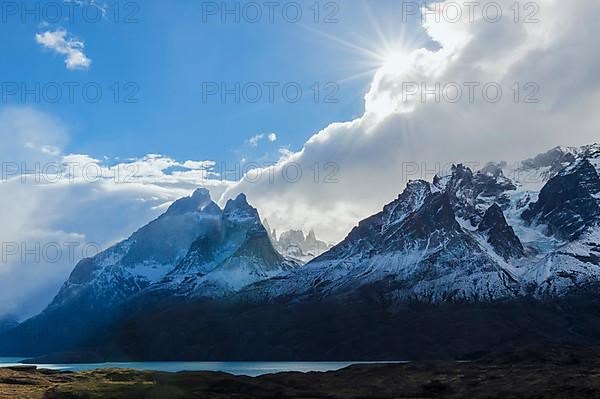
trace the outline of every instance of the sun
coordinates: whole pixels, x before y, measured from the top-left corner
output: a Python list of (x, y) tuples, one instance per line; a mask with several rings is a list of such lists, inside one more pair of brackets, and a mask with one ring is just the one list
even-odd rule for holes
[(411, 68), (413, 60), (409, 51), (402, 49), (393, 49), (389, 50), (386, 50), (382, 53), (381, 58), (381, 66), (382, 70), (388, 73), (396, 75), (402, 75), (408, 72)]

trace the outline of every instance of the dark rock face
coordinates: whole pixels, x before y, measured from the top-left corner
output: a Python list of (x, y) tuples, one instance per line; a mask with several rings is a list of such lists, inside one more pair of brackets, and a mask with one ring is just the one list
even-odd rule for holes
[(234, 263), (241, 258), (252, 258), (258, 261), (267, 271), (274, 270), (280, 265), (284, 263), (284, 259), (274, 248), (265, 230), (264, 232), (259, 232), (251, 233), (248, 238), (240, 248), (232, 255), (231, 259)]
[(430, 184), (421, 180), (409, 182), (405, 191), (394, 201), (384, 207), (383, 211), (364, 220), (359, 222), (358, 226), (354, 228), (342, 242), (323, 255), (315, 259), (315, 261), (327, 260), (353, 256), (359, 254), (372, 254), (381, 249), (386, 238), (398, 234), (402, 234), (403, 224), (410, 215), (421, 207), (425, 201), (427, 201), (431, 195), (431, 189)]
[[(180, 260), (167, 277), (188, 273), (192, 275), (197, 274), (201, 275), (211, 271), (216, 265), (234, 254), (236, 250), (252, 237), (261, 236), (268, 237), (268, 233), (261, 223), (257, 209), (249, 205), (245, 195), (239, 195), (236, 199), (228, 201), (225, 208), (219, 218), (208, 224), (204, 221), (208, 228), (192, 243), (184, 258)], [(276, 257), (276, 252), (273, 248), (271, 258)]]
[(481, 223), (478, 227), (478, 231), (486, 235), (488, 243), (493, 247), (495, 251), (507, 261), (512, 258), (522, 258), (525, 254), (525, 250), (520, 240), (516, 235), (513, 228), (507, 223), (502, 210), (497, 204), (493, 204), (486, 212)]
[(549, 235), (554, 235), (562, 239), (571, 240), (579, 238), (585, 229), (597, 223), (600, 217), (600, 208), (599, 201), (593, 195), (600, 192), (600, 179), (597, 172), (588, 160), (582, 160), (548, 181), (540, 193), (538, 201), (530, 206), (522, 215), (523, 219), (531, 223), (535, 222), (547, 225)]
[(483, 208), (487, 208), (488, 202), (492, 201), (503, 206), (507, 205), (509, 201), (508, 192), (513, 191), (517, 188), (512, 181), (504, 177), (502, 170), (497, 166), (490, 164), (481, 171), (474, 173), (464, 165), (460, 164), (453, 167), (451, 176), (445, 185), (438, 180), (437, 186), (449, 193), (452, 205), (454, 209), (456, 216), (469, 220), (473, 226), (477, 226), (483, 216), (484, 212)]
[(418, 211), (412, 215), (405, 225), (408, 231), (414, 231), (415, 237), (422, 238), (428, 237), (439, 229), (446, 232), (455, 232), (460, 230), (460, 227), (456, 220), (454, 211), (450, 201), (450, 195), (447, 193), (442, 193), (435, 196), (429, 201)]

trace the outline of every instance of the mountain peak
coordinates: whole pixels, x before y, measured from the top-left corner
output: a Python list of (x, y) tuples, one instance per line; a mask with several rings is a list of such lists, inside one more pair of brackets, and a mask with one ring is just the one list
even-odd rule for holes
[(452, 165), (452, 175), (459, 177), (464, 177), (471, 178), (473, 177), (473, 173), (471, 169), (463, 164)]
[(193, 192), (192, 197), (193, 198), (197, 198), (206, 197), (210, 198), (210, 192), (208, 189), (204, 188), (198, 188)]
[(571, 164), (576, 161), (576, 155), (569, 149), (559, 146), (538, 155), (533, 158), (523, 161), (522, 164), (523, 169), (529, 170), (530, 169), (549, 168), (551, 174), (555, 174), (562, 170), (566, 165)]
[(488, 208), (485, 214), (484, 218), (481, 223), (479, 227), (480, 230), (486, 230), (492, 227), (492, 224), (504, 217), (502, 210), (498, 204), (494, 203)]
[(169, 214), (182, 214), (192, 212), (196, 212), (201, 211), (212, 203), (213, 203), (210, 194), (209, 190), (204, 188), (200, 188), (195, 190), (192, 195), (188, 197), (182, 198), (174, 202), (169, 208), (167, 212)]
[(411, 192), (418, 192), (427, 190), (430, 191), (430, 184), (427, 182), (423, 180), (411, 180), (407, 183), (406, 187), (406, 191)]
[(544, 224), (548, 227), (547, 235), (556, 235), (562, 239), (573, 240), (579, 238), (587, 228), (597, 225), (600, 215), (600, 204), (595, 196), (600, 192), (600, 178), (596, 170), (587, 158), (575, 162), (570, 166), (564, 169), (557, 175), (549, 180), (540, 192), (537, 202), (532, 204), (520, 216), (529, 223)]
[(247, 196), (243, 193), (241, 193), (234, 199), (229, 199), (227, 202), (225, 209), (226, 211), (229, 210), (236, 209), (249, 208), (250, 206), (247, 200)]
[(228, 200), (224, 209), (223, 214), (226, 219), (240, 221), (247, 220), (245, 221), (250, 221), (254, 224), (260, 225), (263, 229), (258, 211), (248, 203), (247, 198), (245, 194), (241, 193), (234, 199)]

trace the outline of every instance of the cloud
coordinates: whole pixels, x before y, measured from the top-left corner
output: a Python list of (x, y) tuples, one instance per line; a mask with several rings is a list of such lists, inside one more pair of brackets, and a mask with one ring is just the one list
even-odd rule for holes
[(259, 144), (262, 140), (266, 139), (270, 142), (275, 142), (277, 139), (277, 134), (273, 132), (267, 135), (263, 134), (257, 134), (254, 136), (247, 140), (247, 144), (251, 146), (252, 147), (258, 147)]
[[(482, 164), (490, 160), (518, 161), (558, 145), (582, 145), (598, 140), (600, 85), (597, 69), (600, 53), (590, 41), (600, 30), (595, 20), (600, 13), (600, 3), (593, 0), (583, 0), (577, 3), (552, 0), (539, 0), (538, 23), (523, 23), (523, 12), (520, 23), (515, 23), (511, 10), (512, 0), (496, 1), (505, 12), (501, 22), (491, 23), (482, 18), (482, 9), (488, 1), (484, 1), (477, 9), (475, 21), (470, 22), (466, 11), (460, 22), (452, 23), (429, 15), (422, 28), (437, 45), (435, 49), (428, 48), (416, 49), (404, 57), (405, 65), (383, 65), (377, 72), (365, 97), (365, 113), (356, 120), (329, 125), (309, 139), (300, 150), (285, 154), (276, 168), (262, 170), (263, 175), (273, 174), (274, 178), (257, 181), (242, 180), (225, 193), (226, 198), (243, 191), (277, 230), (308, 225), (332, 242), (342, 239), (358, 220), (376, 212), (402, 191), (408, 179), (431, 176), (453, 162)], [(409, 97), (406, 83), (425, 84), (428, 90), (433, 90), (438, 82), (443, 87), (454, 82), (461, 84), (472, 82), (479, 84), (472, 102), (465, 88), (459, 101), (451, 102), (443, 98), (438, 103), (432, 94), (423, 101), (420, 93)], [(481, 91), (489, 82), (502, 88), (503, 94), (498, 102), (487, 101)], [(302, 171), (301, 180), (290, 179), (289, 174), (298, 169)], [(540, 101), (527, 103), (523, 100), (531, 94)], [(408, 167), (417, 169), (417, 173), (408, 174)]]
[(36, 42), (45, 48), (53, 51), (58, 54), (66, 56), (65, 61), (67, 69), (72, 70), (87, 70), (90, 66), (92, 62), (86, 55), (84, 52), (85, 46), (84, 42), (71, 37), (65, 29), (59, 29), (54, 31), (46, 31), (35, 35)]
[(257, 147), (259, 143), (263, 138), (264, 140), (264, 134), (258, 134), (252, 137), (248, 140), (248, 144), (253, 147)]

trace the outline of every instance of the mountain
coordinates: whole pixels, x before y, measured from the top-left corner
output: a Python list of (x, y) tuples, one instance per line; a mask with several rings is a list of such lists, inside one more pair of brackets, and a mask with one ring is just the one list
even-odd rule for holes
[[(510, 234), (494, 225), (487, 229), (486, 224), (495, 224), (489, 210), (499, 206), (493, 203), (481, 216), (479, 210), (484, 202), (479, 200), (480, 193), (487, 194), (495, 186), (482, 176), (472, 174), (469, 170), (458, 164), (453, 170), (452, 175), (444, 179), (436, 179), (434, 184), (423, 181), (410, 182), (405, 191), (393, 202), (385, 206), (382, 212), (360, 222), (340, 244), (308, 264), (298, 275), (280, 281), (273, 292), (277, 295), (309, 295), (330, 296), (358, 290), (370, 285), (385, 286), (385, 295), (397, 302), (419, 300), (428, 302), (481, 301), (496, 300), (515, 296), (519, 288), (515, 270), (503, 258), (508, 251), (488, 245), (487, 240), (501, 241), (503, 233)], [(482, 231), (471, 225), (471, 221), (479, 221)]]
[(93, 312), (106, 308), (111, 308), (163, 278), (186, 254), (190, 246), (199, 235), (210, 233), (219, 221), (220, 209), (211, 199), (207, 190), (199, 189), (190, 197), (181, 199), (172, 204), (165, 213), (136, 232), (132, 236), (92, 258), (79, 262), (57, 295), (48, 307), (48, 311), (74, 304), (78, 309)]
[(2, 327), (3, 331), (7, 331), (9, 329), (18, 326), (19, 322), (18, 320), (19, 320), (17, 316), (12, 314), (5, 314), (1, 316), (0, 317), (0, 326)]
[(258, 281), (267, 279), (292, 270), (297, 266), (294, 262), (287, 260), (276, 251), (271, 242), (267, 231), (261, 223), (257, 210), (249, 205), (245, 195), (241, 194), (236, 199), (228, 201), (217, 222), (207, 234), (201, 234), (191, 245), (188, 252), (165, 277), (149, 288), (149, 292), (167, 295), (194, 297), (209, 297), (220, 296), (233, 292)]
[[(228, 202), (224, 210), (211, 200), (208, 190), (199, 188), (189, 197), (174, 202), (163, 215), (140, 229), (125, 240), (93, 257), (79, 262), (54, 299), (42, 313), (19, 325), (21, 331), (37, 331), (34, 342), (21, 342), (16, 347), (21, 353), (53, 347), (55, 343), (40, 338), (50, 324), (64, 345), (74, 345), (87, 338), (90, 328), (96, 334), (119, 315), (124, 304), (138, 297), (153, 299), (168, 296), (179, 297), (217, 297), (226, 295), (258, 281), (292, 271), (297, 265), (278, 254), (272, 245), (262, 224), (257, 210), (249, 205), (244, 194)], [(18, 338), (20, 331), (12, 335)]]
[(535, 298), (563, 296), (600, 282), (600, 177), (600, 146), (595, 145), (576, 149), (556, 149), (520, 164), (522, 176), (540, 178), (542, 187), (539, 192), (528, 190), (532, 185), (508, 178), (500, 165), (490, 164), (477, 173), (462, 165), (455, 165), (448, 176), (436, 176), (432, 182), (412, 181), (397, 199), (384, 207), (383, 211), (360, 222), (340, 244), (308, 264), (299, 274), (274, 282), (265, 295), (271, 299), (280, 296), (331, 297), (376, 287), (387, 299), (399, 304), (414, 300), (432, 303), (496, 301), (531, 296)]
[(541, 191), (537, 202), (533, 203), (522, 215), (526, 221), (545, 225), (548, 229), (547, 234), (566, 240), (571, 241), (578, 238), (596, 223), (600, 214), (600, 207), (597, 196), (600, 191), (600, 179), (596, 170), (589, 160), (584, 159), (577, 162), (560, 172), (547, 183)]
[(292, 231), (280, 235), (262, 225), (258, 214), (243, 195), (229, 201), (222, 211), (204, 189), (174, 203), (166, 213), (108, 251), (79, 263), (53, 302), (42, 314), (18, 326), (13, 335), (29, 331), (37, 324), (93, 321), (104, 326), (100, 333), (69, 342), (14, 346), (6, 354), (73, 352), (84, 359), (207, 360), (297, 360), (437, 358), (465, 358), (483, 352), (521, 347), (562, 344), (577, 345), (600, 344), (600, 144), (577, 148), (557, 148), (515, 165), (491, 162), (477, 172), (459, 164), (431, 181), (410, 181), (403, 192), (378, 213), (361, 221), (342, 241), (303, 266), (276, 251), (283, 246), (319, 243), (314, 234)]
[[(289, 230), (282, 233), (278, 238), (276, 230), (272, 229), (269, 236), (277, 251), (287, 257), (301, 263), (307, 263), (332, 248), (331, 244), (317, 239), (315, 231), (311, 229), (306, 237), (302, 230)], [(266, 219), (263, 223), (269, 232), (268, 222)]]

